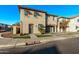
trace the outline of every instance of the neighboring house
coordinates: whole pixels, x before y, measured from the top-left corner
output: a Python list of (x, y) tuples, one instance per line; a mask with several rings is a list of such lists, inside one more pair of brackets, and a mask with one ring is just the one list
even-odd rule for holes
[(68, 31), (69, 32), (79, 32), (79, 16), (73, 16), (75, 17), (70, 17), (70, 21), (68, 25), (69, 26)]
[(46, 17), (47, 17), (47, 21), (45, 22), (47, 22), (46, 31), (48, 33), (54, 32), (58, 32), (57, 22), (58, 20), (58, 16), (54, 15), (47, 14)]
[(59, 24), (58, 22), (59, 25), (59, 29), (60, 27), (59, 32), (67, 32), (68, 31), (68, 27), (69, 21), (71, 19), (64, 17), (59, 17), (58, 21), (59, 19)]
[(9, 31), (9, 25), (0, 23), (0, 32), (2, 32)]

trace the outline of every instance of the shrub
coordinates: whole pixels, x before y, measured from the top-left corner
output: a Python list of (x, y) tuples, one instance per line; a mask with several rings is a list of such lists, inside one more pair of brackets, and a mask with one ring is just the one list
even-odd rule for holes
[(25, 38), (23, 39), (27, 38), (31, 38), (30, 37), (29, 35), (24, 35), (16, 36), (18, 35), (12, 37), (15, 38)]
[(44, 34), (45, 33), (45, 29), (44, 25), (40, 24), (39, 23), (38, 30), (42, 33), (40, 34)]
[(41, 34), (43, 35), (35, 35), (38, 37), (51, 37), (51, 35), (45, 35)]

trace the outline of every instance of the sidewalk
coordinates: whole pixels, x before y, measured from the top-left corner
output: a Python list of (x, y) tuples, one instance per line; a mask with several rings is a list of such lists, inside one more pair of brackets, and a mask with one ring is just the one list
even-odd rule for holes
[[(2, 48), (13, 47), (26, 45), (25, 44), (28, 40), (28, 42), (31, 41), (35, 41), (32, 39), (18, 39), (6, 38), (0, 38), (0, 50)], [(40, 40), (40, 42), (44, 43), (52, 41), (60, 40), (64, 40), (70, 38), (72, 38), (79, 37), (79, 35), (73, 35), (68, 37), (58, 36), (46, 37), (48, 38), (44, 37), (46, 38), (39, 38), (35, 40)]]

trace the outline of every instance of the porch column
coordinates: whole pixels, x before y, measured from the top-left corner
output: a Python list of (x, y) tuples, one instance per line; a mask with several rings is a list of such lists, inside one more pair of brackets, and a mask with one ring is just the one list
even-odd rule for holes
[(55, 33), (56, 31), (56, 24), (55, 26)]
[(13, 34), (18, 34), (16, 33), (17, 31), (16, 26), (13, 26)]
[(60, 32), (63, 32), (63, 30), (64, 29), (60, 28)]
[(60, 25), (59, 22), (57, 26), (59, 26), (57, 28), (57, 32), (60, 32)]
[(54, 32), (54, 28), (52, 26), (52, 32)]
[(4, 38), (2, 36), (2, 33), (0, 33), (0, 38)]

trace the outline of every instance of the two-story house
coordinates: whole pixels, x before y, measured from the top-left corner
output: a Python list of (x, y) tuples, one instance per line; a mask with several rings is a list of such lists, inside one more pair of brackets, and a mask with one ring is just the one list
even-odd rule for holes
[(40, 33), (39, 27), (42, 26), (43, 26), (45, 30), (46, 26), (46, 12), (33, 9), (25, 8), (21, 7), (19, 8), (20, 12), (20, 33), (24, 34), (31, 33)]
[[(56, 15), (52, 15), (47, 13), (47, 12), (39, 10), (29, 8), (19, 7), (20, 17), (20, 34), (29, 34), (36, 33), (34, 34), (39, 33), (39, 34), (42, 33), (47, 33), (58, 32), (62, 32), (66, 31), (67, 26), (68, 22), (69, 21), (65, 21), (69, 19), (68, 18), (62, 17), (60, 17)], [(13, 33), (16, 34), (17, 33), (17, 29), (16, 28), (18, 27), (15, 26), (13, 30)]]

